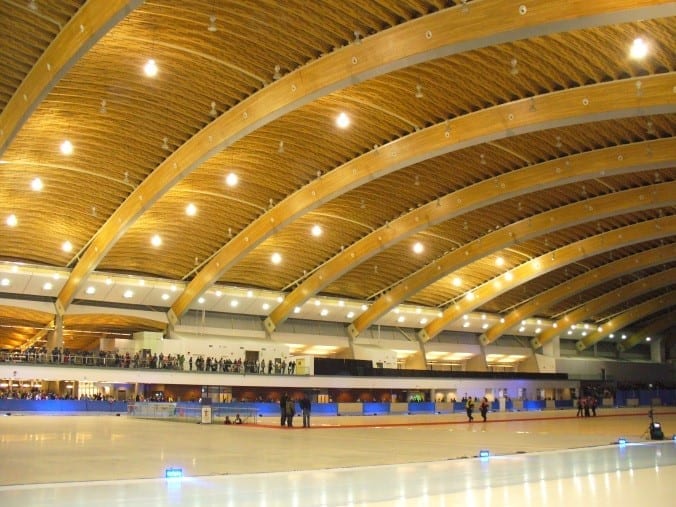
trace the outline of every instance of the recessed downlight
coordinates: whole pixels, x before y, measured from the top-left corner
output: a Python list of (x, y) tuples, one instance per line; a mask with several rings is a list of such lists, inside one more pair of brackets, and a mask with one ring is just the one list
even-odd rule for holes
[(232, 187), (236, 186), (238, 182), (238, 178), (237, 174), (233, 173), (229, 173), (226, 177), (226, 184), (231, 187)]
[(158, 73), (158, 67), (156, 61), (153, 59), (148, 59), (143, 68), (145, 75), (149, 77), (155, 77)]

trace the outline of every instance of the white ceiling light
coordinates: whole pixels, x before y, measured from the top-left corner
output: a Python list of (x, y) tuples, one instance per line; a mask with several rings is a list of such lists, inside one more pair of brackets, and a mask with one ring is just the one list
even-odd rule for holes
[(421, 325), (425, 325), (428, 321), (428, 319), (424, 317), (422, 318), (421, 318), (419, 322)]
[(636, 59), (640, 59), (644, 58), (647, 54), (648, 50), (648, 46), (646, 42), (641, 38), (636, 38), (633, 42), (630, 50), (630, 54), (631, 58)]
[(329, 312), (328, 309), (325, 308), (321, 310), (320, 315), (324, 317), (328, 315)]
[(195, 216), (197, 212), (197, 208), (196, 207), (193, 203), (189, 203), (186, 207), (186, 214), (189, 216)]
[(462, 283), (462, 280), (458, 277), (454, 277), (452, 281), (452, 285), (456, 287), (460, 287)]
[(158, 72), (158, 68), (156, 63), (154, 59), (149, 59), (143, 67), (145, 75), (149, 77), (154, 77), (156, 76)]
[(278, 295), (276, 299), (277, 303), (281, 303), (283, 301), (283, 297), (280, 295), (279, 297)]
[(271, 305), (267, 303), (267, 302), (262, 304), (262, 309), (266, 311), (269, 310), (270, 306)]
[(43, 290), (48, 291), (52, 290), (53, 288), (53, 284), (50, 282), (45, 282), (43, 286)]
[(300, 306), (296, 306), (293, 311), (295, 315), (296, 314), (299, 314), (301, 312), (301, 308)]
[(215, 292), (216, 296), (220, 298), (222, 295), (222, 291), (220, 290), (218, 290)]
[(353, 311), (349, 311), (351, 312), (348, 312), (346, 316), (348, 319), (352, 319), (354, 317), (355, 313)]
[(161, 297), (163, 299), (161, 300), (167, 301), (169, 298), (170, 297), (169, 294), (165, 293), (163, 293)]
[(317, 225), (314, 225), (311, 230), (311, 234), (316, 237), (317, 237), (321, 236), (322, 232), (323, 232), (321, 226)]
[(341, 112), (338, 116), (336, 120), (336, 124), (339, 128), (343, 129), (347, 128), (350, 124), (350, 119), (348, 115), (344, 112)]
[(31, 186), (32, 190), (37, 191), (41, 191), (43, 188), (43, 183), (41, 179), (39, 178), (34, 178), (31, 182)]
[(271, 258), (271, 262), (276, 265), (281, 263), (282, 259), (281, 255), (278, 253), (276, 252), (272, 254)]
[(230, 303), (230, 305), (232, 308), (236, 308), (239, 304), (238, 300), (233, 299)]
[(133, 297), (134, 293), (132, 290), (128, 289), (123, 293), (123, 297), (127, 299), (129, 299)]
[(162, 241), (161, 237), (157, 234), (156, 234), (152, 236), (151, 241), (152, 246), (157, 247), (161, 246), (162, 242)]
[(86, 294), (91, 295), (95, 294), (96, 290), (97, 289), (93, 286), (88, 286), (86, 290)]
[(228, 186), (233, 187), (237, 185), (238, 181), (238, 176), (234, 173), (229, 173), (226, 178), (226, 183)]
[(649, 336), (647, 337), (646, 338), (646, 342), (650, 342), (651, 341), (651, 337)]
[(468, 292), (466, 295), (466, 299), (469, 301), (473, 301), (475, 298), (475, 294), (472, 292)]
[(504, 258), (500, 256), (496, 258), (496, 263), (495, 261), (496, 266), (500, 267), (504, 265)]
[(513, 274), (511, 272), (507, 272), (506, 274), (505, 272), (505, 279), (508, 281), (512, 281), (513, 279)]
[(405, 316), (401, 315), (397, 318), (397, 322), (400, 323), (402, 323), (406, 321)]
[(6, 224), (10, 227), (14, 227), (19, 223), (15, 214), (10, 214), (6, 220)]
[(198, 302), (199, 304), (203, 304), (205, 303), (205, 299), (204, 297), (200, 297), (199, 299), (198, 297)]
[(113, 282), (111, 278), (109, 276), (107, 279), (106, 277), (105, 284), (109, 286), (112, 285)]
[(413, 245), (413, 249), (414, 253), (419, 254), (423, 252), (424, 248), (422, 244), (423, 243), (417, 242)]
[(6, 287), (10, 286), (10, 280), (7, 278), (2, 278), (0, 281), (0, 286), (5, 287)]
[(62, 245), (62, 249), (63, 251), (68, 253), (72, 251), (73, 247), (71, 242), (69, 241), (65, 241)]
[(74, 149), (73, 145), (70, 140), (64, 140), (61, 144), (60, 146), (60, 150), (62, 154), (66, 155), (70, 155), (73, 153)]

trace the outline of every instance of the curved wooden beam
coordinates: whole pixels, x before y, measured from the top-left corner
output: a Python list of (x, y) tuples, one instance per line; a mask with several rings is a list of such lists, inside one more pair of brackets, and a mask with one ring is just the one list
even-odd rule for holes
[(647, 338), (668, 329), (674, 325), (674, 318), (673, 314), (669, 313), (657, 319), (633, 334), (626, 341), (618, 342), (616, 347), (617, 347), (618, 352), (625, 352), (642, 342)]
[[(480, 336), (481, 343), (486, 345), (495, 341), (506, 332), (523, 320), (535, 315), (538, 311), (548, 308), (573, 294), (608, 281), (644, 268), (651, 267), (668, 261), (676, 257), (676, 245), (669, 244), (614, 261), (580, 275), (539, 294), (503, 317), (500, 322), (489, 329)], [(623, 233), (621, 242), (617, 242), (613, 248), (621, 248), (633, 244), (673, 235), (675, 231), (671, 229), (650, 227), (651, 221), (629, 226), (638, 228), (638, 234)], [(601, 252), (590, 251), (590, 255), (596, 255)]]
[[(329, 93), (388, 72), (457, 53), (491, 45), (558, 32), (641, 19), (657, 18), (671, 15), (670, 2), (663, 0), (598, 0), (594, 2), (574, 0), (556, 6), (548, 0), (530, 0), (528, 15), (521, 14), (516, 6), (500, 0), (487, 0), (474, 4), (468, 13), (463, 13), (458, 9), (446, 9), (365, 38), (361, 44), (344, 47), (293, 72), (233, 107), (204, 128), (168, 157), (137, 187), (99, 230), (64, 284), (55, 304), (57, 313), (63, 314), (88, 276), (127, 229), (155, 202), (208, 158), (228, 147), (239, 139), (285, 114)], [(188, 286), (167, 314), (171, 323), (175, 323), (193, 301), (231, 265), (229, 258), (239, 256), (229, 248), (226, 254), (219, 253)], [(259, 226), (252, 225), (240, 234), (242, 240), (227, 244), (242, 243), (248, 250), (255, 242)], [(278, 227), (280, 215), (290, 218), (274, 209), (260, 221)]]
[(179, 296), (169, 312), (169, 320), (174, 323), (207, 288), (221, 277), (224, 272), (261, 242), (302, 214), (306, 213), (328, 201), (361, 185), (412, 164), (456, 150), (502, 138), (544, 129), (628, 116), (663, 113), (676, 110), (672, 95), (673, 76), (667, 74), (641, 78), (643, 95), (636, 97), (635, 79), (600, 84), (547, 94), (537, 97), (538, 107), (533, 112), (532, 99), (525, 99), (469, 114), (428, 128), (392, 142), (352, 160), (300, 189), (249, 225), (216, 253)]
[(549, 328), (533, 339), (531, 343), (534, 348), (539, 348), (560, 335), (572, 326), (585, 320), (602, 311), (617, 305), (627, 300), (673, 284), (676, 279), (676, 267), (664, 272), (660, 272), (640, 280), (635, 281), (609, 293), (604, 294), (582, 305), (556, 322), (556, 327)]
[(108, 0), (104, 2), (87, 1), (69, 21), (44, 52), (15, 92), (0, 116), (0, 158), (32, 113), (68, 70), (97, 42), (130, 12), (143, 3), (143, 0)]
[(447, 195), (401, 216), (362, 238), (333, 257), (316, 270), (284, 299), (265, 320), (265, 327), (270, 334), (289, 316), (295, 307), (301, 304), (348, 271), (380, 252), (424, 229), (477, 209), (532, 192), (593, 178), (623, 174), (637, 170), (655, 169), (673, 166), (676, 155), (676, 139), (664, 139), (603, 149), (561, 158), (527, 167), (485, 180)]
[(614, 215), (673, 205), (676, 186), (676, 182), (638, 188), (601, 196), (578, 202), (532, 216), (486, 235), (461, 247), (426, 266), (402, 281), (378, 299), (363, 313), (348, 326), (348, 334), (354, 338), (392, 308), (425, 287), (454, 271), (494, 252), (510, 246), (518, 241), (522, 242), (564, 228)]
[[(657, 228), (652, 221), (632, 225), (600, 234), (569, 244), (524, 263), (511, 270), (512, 280), (508, 278), (506, 273), (471, 290), (474, 299), (463, 298), (447, 308), (441, 316), (431, 322), (418, 333), (420, 340), (426, 342), (442, 332), (447, 325), (498, 296), (528, 281), (580, 260), (629, 245), (667, 236), (676, 233), (676, 228), (672, 229), (661, 227)], [(624, 269), (630, 272), (646, 267), (643, 263), (636, 263), (640, 260), (647, 262), (662, 263), (676, 251), (676, 246), (668, 245), (657, 249), (659, 252), (650, 251), (611, 263), (614, 269), (608, 269), (608, 265), (588, 272), (578, 277), (586, 279), (587, 283), (580, 286), (579, 290), (603, 282), (603, 273), (608, 279), (617, 278), (621, 262), (625, 265)], [(481, 345), (489, 345), (494, 339), (489, 341), (485, 333), (479, 338)], [(567, 282), (565, 291), (559, 291), (567, 296), (574, 294), (570, 289), (571, 284)], [(549, 300), (539, 295), (536, 300)], [(599, 271), (602, 275), (600, 281)], [(676, 226), (676, 220), (672, 223)]]
[(576, 342), (576, 350), (581, 351), (596, 343), (605, 337), (643, 318), (659, 311), (673, 306), (676, 299), (676, 291), (671, 292), (654, 298), (632, 308), (612, 318), (601, 326), (602, 330), (592, 333), (583, 339)]

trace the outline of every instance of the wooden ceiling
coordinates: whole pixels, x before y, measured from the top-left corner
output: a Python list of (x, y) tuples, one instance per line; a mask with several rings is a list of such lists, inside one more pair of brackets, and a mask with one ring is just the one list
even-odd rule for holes
[[(571, 280), (631, 256), (641, 260), (538, 309), (534, 316), (555, 320), (642, 277), (669, 272), (675, 265), (676, 89), (675, 61), (676, 7), (673, 2), (640, 0), (533, 0), (516, 2), (500, 0), (229, 1), (223, 0), (91, 1), (0, 0), (0, 214), (2, 218), (0, 260), (65, 269), (71, 274), (54, 299), (55, 311), (66, 315), (93, 272), (134, 274), (188, 283), (168, 310), (170, 322), (179, 321), (200, 295), (216, 284), (283, 291), (287, 299), (268, 315), (264, 325), (272, 332), (300, 305), (316, 294), (367, 301), (370, 307), (348, 327), (354, 337), (395, 306), (406, 303), (446, 311), (492, 282), (492, 293), (463, 308), (503, 315)], [(648, 301), (662, 301), (629, 325), (635, 330), (666, 319), (673, 333), (674, 280), (623, 299), (586, 317), (598, 326)], [(0, 346), (15, 347), (26, 343), (54, 319), (51, 313), (3, 310)], [(130, 332), (155, 327), (138, 319), (105, 318), (102, 310), (99, 319), (71, 322), (89, 336), (76, 345), (88, 347), (107, 332)], [(628, 52), (637, 37), (647, 43), (648, 55), (635, 60)], [(521, 275), (498, 290), (501, 276), (522, 266)], [(526, 264), (550, 260), (540, 274), (525, 274)], [(152, 58), (158, 75), (148, 78), (142, 69)], [(335, 125), (340, 112), (349, 115), (349, 128)], [(73, 153), (65, 156), (59, 149), (65, 139), (72, 143)], [(230, 172), (240, 179), (235, 187), (225, 183)], [(35, 177), (44, 185), (40, 192), (30, 190)], [(281, 254), (282, 263), (271, 265), (272, 253)], [(74, 246), (69, 254), (60, 248), (65, 240)], [(150, 243), (155, 234), (162, 238), (159, 249)], [(309, 234), (315, 224), (323, 230), (319, 237)], [(658, 261), (645, 254), (662, 248)], [(194, 217), (185, 213), (189, 203), (197, 208)], [(420, 335), (431, 339), (434, 325)]]

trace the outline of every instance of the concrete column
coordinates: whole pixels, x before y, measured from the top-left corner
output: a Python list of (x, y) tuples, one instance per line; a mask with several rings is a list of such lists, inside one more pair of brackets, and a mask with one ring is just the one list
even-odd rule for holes
[(663, 345), (663, 341), (660, 339), (654, 339), (650, 343), (651, 359), (653, 362), (664, 363)]
[(486, 359), (485, 347), (482, 344), (481, 349), (481, 353), (468, 359), (465, 363), (465, 371), (488, 371)]
[(548, 356), (558, 358), (560, 357), (560, 337), (557, 336), (548, 342), (543, 345), (542, 350), (542, 354)]
[(417, 342), (418, 349), (419, 350), (412, 355), (406, 358), (404, 362), (404, 366), (406, 369), (427, 370), (426, 353), (424, 344), (418, 336)]
[(59, 348), (63, 348), (63, 318), (61, 314), (56, 314), (54, 320), (54, 329), (52, 333), (50, 333), (47, 343), (48, 354), (50, 354), (54, 347)]

